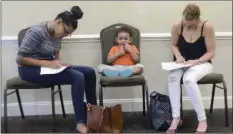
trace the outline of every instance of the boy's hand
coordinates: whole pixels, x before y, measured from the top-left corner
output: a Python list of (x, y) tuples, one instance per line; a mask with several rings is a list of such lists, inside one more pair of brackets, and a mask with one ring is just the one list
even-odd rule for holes
[(121, 56), (125, 54), (125, 50), (123, 46), (120, 47), (119, 55)]
[(131, 45), (127, 44), (126, 44), (124, 46), (125, 50), (129, 52), (130, 54), (133, 50), (132, 48)]

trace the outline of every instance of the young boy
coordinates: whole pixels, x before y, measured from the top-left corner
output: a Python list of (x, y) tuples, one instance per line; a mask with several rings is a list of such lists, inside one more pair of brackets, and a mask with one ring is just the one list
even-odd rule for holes
[(131, 44), (132, 38), (132, 32), (130, 28), (126, 27), (122, 27), (118, 29), (116, 33), (116, 42), (117, 44), (112, 47), (108, 55), (107, 59), (108, 63), (112, 64), (112, 66), (106, 65), (103, 64), (98, 66), (98, 71), (106, 76), (110, 77), (117, 76), (123, 76), (127, 77), (138, 74), (141, 74), (142, 71), (144, 66), (141, 64), (137, 63), (139, 59), (139, 53), (136, 47), (136, 46)]

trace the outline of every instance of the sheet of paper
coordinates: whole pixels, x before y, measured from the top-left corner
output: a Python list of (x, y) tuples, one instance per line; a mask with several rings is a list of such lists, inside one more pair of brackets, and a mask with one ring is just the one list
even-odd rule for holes
[(162, 65), (162, 69), (165, 70), (169, 71), (172, 70), (183, 68), (189, 67), (190, 64), (181, 64), (173, 62), (162, 62), (161, 65)]
[(56, 74), (62, 72), (65, 68), (66, 70), (67, 66), (62, 66), (61, 68), (57, 69), (49, 68), (45, 67), (41, 67), (41, 72), (40, 73), (41, 75), (48, 74)]

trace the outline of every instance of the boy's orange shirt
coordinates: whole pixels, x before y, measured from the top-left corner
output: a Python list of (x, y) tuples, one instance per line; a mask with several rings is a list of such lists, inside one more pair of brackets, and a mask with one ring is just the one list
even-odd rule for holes
[[(126, 51), (125, 50), (125, 54), (117, 58), (112, 64), (115, 65), (126, 65), (124, 66), (130, 65), (134, 65), (135, 63), (131, 57), (130, 53)], [(108, 55), (109, 56), (111, 56), (120, 51), (120, 47), (122, 46), (119, 45), (115, 45), (117, 46), (113, 46), (110, 51)], [(139, 54), (138, 50), (135, 45), (130, 45), (135, 53), (138, 54)]]

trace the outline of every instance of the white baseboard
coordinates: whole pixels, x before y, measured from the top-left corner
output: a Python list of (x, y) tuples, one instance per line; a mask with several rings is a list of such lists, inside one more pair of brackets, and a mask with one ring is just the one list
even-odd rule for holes
[[(142, 99), (140, 98), (134, 98), (132, 99), (110, 99), (104, 100), (104, 104), (107, 106), (117, 104), (122, 104), (123, 111), (131, 112), (132, 111), (142, 111)], [(51, 103), (49, 102), (26, 102), (28, 103), (23, 103), (23, 107), (25, 115), (47, 115), (51, 114)], [(20, 116), (20, 113), (19, 108), (17, 103), (9, 103), (8, 106), (8, 116)], [(221, 109), (219, 108), (224, 108), (224, 99), (221, 95), (220, 97), (216, 96), (214, 102), (214, 108)], [(73, 113), (73, 109), (72, 102), (70, 101), (64, 101), (64, 102), (66, 113)], [(192, 109), (192, 106), (188, 97), (183, 97), (183, 103), (184, 109)], [(202, 98), (204, 105), (205, 109), (209, 109), (211, 97), (204, 97)], [(61, 106), (59, 101), (58, 100), (55, 104), (56, 114), (61, 114)], [(232, 96), (228, 96), (228, 107), (231, 108), (232, 108)], [(3, 103), (2, 105), (2, 117), (3, 115)]]

